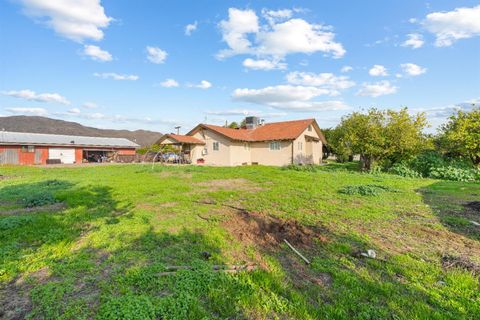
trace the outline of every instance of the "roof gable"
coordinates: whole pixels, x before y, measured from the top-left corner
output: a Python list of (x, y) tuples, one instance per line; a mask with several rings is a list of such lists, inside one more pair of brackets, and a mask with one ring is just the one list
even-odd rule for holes
[(192, 136), (186, 135), (168, 134), (166, 134), (160, 138), (157, 142), (157, 144), (161, 144), (163, 141), (169, 138), (177, 142), (177, 143), (194, 144), (204, 144), (206, 143)]

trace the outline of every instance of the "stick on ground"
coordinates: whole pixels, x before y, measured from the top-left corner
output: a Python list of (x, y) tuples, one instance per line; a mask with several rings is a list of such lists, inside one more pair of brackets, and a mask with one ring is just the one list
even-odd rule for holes
[(306, 262), (306, 264), (310, 264), (310, 261), (305, 257), (295, 248), (285, 239), (284, 240), (284, 241), (294, 252)]

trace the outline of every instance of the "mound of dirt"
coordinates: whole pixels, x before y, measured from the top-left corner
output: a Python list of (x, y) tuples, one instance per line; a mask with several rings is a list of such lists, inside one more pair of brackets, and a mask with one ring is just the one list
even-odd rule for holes
[(460, 256), (444, 255), (442, 258), (442, 265), (444, 269), (458, 268), (469, 271), (476, 275), (480, 275), (480, 265), (477, 264), (471, 261), (468, 257), (464, 256)]
[(298, 221), (292, 220), (284, 220), (279, 218), (248, 211), (240, 208), (231, 208), (232, 212), (230, 219), (224, 222), (225, 228), (232, 234), (241, 241), (247, 244), (259, 245), (263, 247), (270, 248), (277, 246), (285, 239), (294, 245), (301, 247), (309, 246), (318, 233), (311, 228), (301, 225)]
[(480, 213), (480, 201), (472, 201), (465, 204), (464, 203), (464, 207), (471, 210), (477, 212), (475, 213)]

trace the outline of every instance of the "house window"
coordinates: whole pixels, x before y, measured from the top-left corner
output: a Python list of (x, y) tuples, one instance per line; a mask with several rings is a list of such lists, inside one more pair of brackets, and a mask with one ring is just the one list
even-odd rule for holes
[(271, 150), (280, 150), (281, 148), (280, 142), (278, 141), (272, 141), (272, 143), (271, 141), (269, 145), (270, 149)]
[(312, 130), (312, 125), (309, 125), (308, 127), (308, 131), (311, 132)]
[(22, 146), (21, 149), (22, 152), (25, 153), (33, 153), (35, 150), (34, 146)]
[(300, 150), (300, 152), (303, 148), (303, 143), (302, 142), (298, 142), (298, 150)]
[(213, 142), (213, 149), (214, 151), (218, 151), (219, 149), (219, 142)]
[(244, 143), (244, 148), (245, 150), (249, 150), (250, 148), (249, 144), (248, 143)]

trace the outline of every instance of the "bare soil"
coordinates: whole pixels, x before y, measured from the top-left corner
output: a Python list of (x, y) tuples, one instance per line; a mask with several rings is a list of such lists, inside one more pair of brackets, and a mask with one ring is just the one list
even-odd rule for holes
[[(5, 287), (0, 288), (0, 319), (7, 319), (16, 320), (25, 319), (26, 316), (32, 308), (31, 300), (29, 294), (34, 285), (31, 283), (25, 281), (25, 277), (20, 277), (3, 286)], [(49, 281), (51, 275), (50, 270), (46, 267), (45, 267), (27, 275), (29, 278), (33, 279), (35, 283), (45, 283)]]
[(223, 223), (227, 230), (242, 242), (251, 245), (260, 246), (266, 248), (273, 248), (284, 242), (285, 239), (293, 245), (301, 247), (306, 247), (310, 246), (315, 238), (320, 239), (320, 230), (315, 230), (316, 228), (304, 226), (295, 220), (286, 220), (256, 212), (250, 212), (242, 208), (230, 207), (230, 218)]
[(264, 189), (254, 183), (248, 180), (241, 178), (236, 179), (219, 179), (200, 182), (194, 184), (194, 187), (208, 188), (209, 191), (229, 190), (252, 191), (250, 192), (260, 191)]
[(480, 276), (480, 265), (473, 262), (467, 257), (466, 256), (462, 256), (444, 255), (442, 258), (442, 267), (446, 269), (458, 268), (469, 271), (478, 276)]
[(65, 209), (67, 204), (60, 202), (59, 203), (55, 203), (50, 205), (40, 206), (28, 208), (22, 208), (14, 209), (10, 210), (0, 211), (0, 215), (16, 215), (29, 214), (43, 212), (50, 212), (54, 213)]
[(468, 210), (473, 211), (475, 213), (480, 214), (480, 201), (472, 201), (465, 204), (464, 203), (464, 207)]

